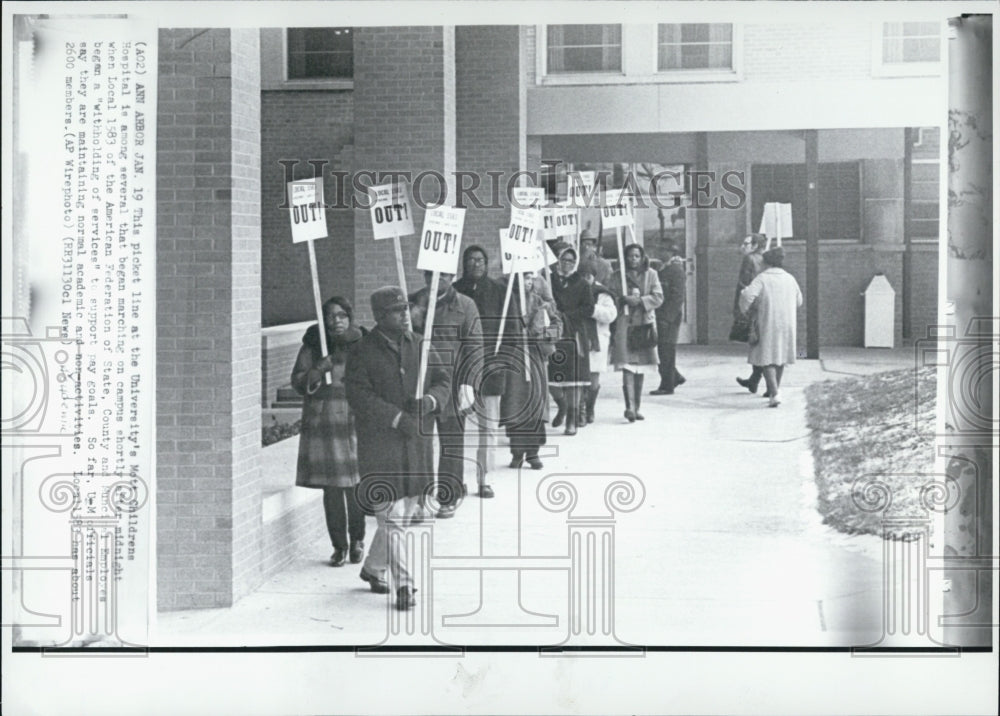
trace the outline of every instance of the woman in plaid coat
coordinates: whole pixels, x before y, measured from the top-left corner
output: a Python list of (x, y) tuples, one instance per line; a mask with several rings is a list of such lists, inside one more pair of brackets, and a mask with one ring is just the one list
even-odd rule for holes
[(313, 325), (306, 331), (291, 377), (292, 387), (304, 397), (297, 466), (296, 486), (324, 489), (323, 501), (328, 532), (334, 549), (330, 562), (332, 566), (342, 567), (349, 555), (351, 563), (360, 563), (364, 553), (365, 515), (356, 501), (354, 487), (359, 482), (354, 418), (348, 408), (343, 381), (347, 355), (359, 342), (364, 333), (352, 325), (353, 311), (348, 299), (336, 296), (324, 302), (323, 311), (329, 355), (322, 354), (318, 325)]

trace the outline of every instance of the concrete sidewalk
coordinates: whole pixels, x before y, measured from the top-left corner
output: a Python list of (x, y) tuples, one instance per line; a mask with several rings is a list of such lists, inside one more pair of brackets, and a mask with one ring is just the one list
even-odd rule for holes
[[(570, 438), (551, 430), (542, 471), (510, 469), (505, 448), (489, 480), (498, 494), (492, 501), (469, 496), (454, 519), (432, 524), (433, 593), (418, 592), (419, 609), (431, 614), (432, 634), (423, 638), (449, 644), (542, 645), (563, 643), (570, 630), (571, 571), (561, 563), (570, 552), (566, 513), (543, 509), (539, 495), (557, 499), (554, 476), (576, 486), (580, 499), (603, 498), (603, 487), (616, 479), (640, 483), (645, 497), (635, 511), (615, 513), (612, 598), (617, 640), (633, 644), (677, 646), (860, 646), (878, 643), (882, 635), (882, 539), (845, 536), (823, 525), (817, 510), (803, 390), (809, 383), (913, 366), (913, 350), (823, 349), (821, 361), (801, 361), (786, 370), (779, 409), (739, 387), (734, 379), (749, 372), (740, 346), (681, 346), (677, 364), (688, 380), (673, 396), (644, 396), (642, 408), (647, 420), (629, 425), (624, 419), (619, 375), (606, 373), (594, 423)], [(317, 534), (314, 544), (289, 567), (231, 608), (159, 614), (154, 645), (379, 644), (385, 637), (390, 610), (386, 597), (371, 594), (353, 564), (335, 570), (325, 563), (331, 551), (326, 534)], [(485, 571), (476, 557), (513, 557)], [(374, 533), (374, 520), (369, 518), (368, 543)], [(647, 378), (646, 392), (657, 386)]]

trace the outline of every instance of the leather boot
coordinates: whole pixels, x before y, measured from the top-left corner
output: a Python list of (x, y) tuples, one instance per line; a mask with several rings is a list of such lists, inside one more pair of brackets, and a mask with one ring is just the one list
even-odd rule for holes
[(593, 423), (595, 419), (595, 409), (596, 401), (600, 388), (594, 388), (587, 388), (586, 399), (586, 420), (588, 424)]
[(566, 403), (565, 396), (561, 388), (549, 389), (557, 406), (557, 413), (552, 422), (552, 427), (557, 428), (562, 425), (566, 412)]
[(578, 408), (575, 396), (578, 392), (576, 389), (571, 389), (566, 397), (565, 395), (566, 411), (566, 426), (564, 432), (565, 435), (575, 435), (577, 431), (577, 422)]
[(644, 377), (644, 376), (640, 374), (634, 377), (635, 391), (634, 401), (635, 405), (634, 411), (636, 420), (644, 420), (644, 416), (640, 413), (640, 409)]
[[(635, 422), (636, 416), (632, 408), (631, 391), (631, 384), (623, 384), (623, 392), (625, 403), (624, 417), (630, 422)], [(627, 376), (623, 379), (630, 380)]]

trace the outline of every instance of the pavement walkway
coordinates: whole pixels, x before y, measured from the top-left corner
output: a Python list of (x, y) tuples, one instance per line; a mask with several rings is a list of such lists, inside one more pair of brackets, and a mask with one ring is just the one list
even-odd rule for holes
[[(593, 641), (670, 646), (861, 646), (878, 643), (882, 636), (883, 563), (881, 538), (844, 535), (823, 525), (817, 510), (803, 388), (811, 383), (913, 366), (913, 349), (879, 350), (825, 348), (820, 361), (801, 361), (786, 370), (779, 409), (739, 387), (733, 378), (749, 373), (739, 346), (680, 346), (678, 364), (688, 381), (673, 396), (643, 397), (644, 422), (626, 423), (618, 375), (605, 374), (595, 422), (571, 438), (551, 430), (541, 471), (509, 469), (505, 448), (489, 478), (497, 494), (491, 501), (469, 496), (454, 518), (431, 525), (428, 562), (433, 565), (432, 588), (416, 594), (421, 605), (410, 616), (431, 629), (411, 637), (420, 643), (499, 645), (544, 645), (565, 643), (578, 617), (588, 624), (587, 605), (574, 604), (574, 581), (581, 573), (610, 586), (596, 604), (614, 610), (614, 633), (588, 637)], [(325, 534), (317, 534), (313, 545), (289, 566), (231, 608), (160, 613), (153, 643), (164, 645), (380, 644), (387, 637), (387, 618), (396, 618), (385, 597), (373, 595), (358, 577), (358, 565), (331, 568), (325, 563), (331, 551)], [(580, 503), (604, 500), (604, 488), (614, 480), (631, 484), (642, 501), (614, 514), (613, 538), (607, 538), (609, 579), (603, 580), (600, 548), (594, 563), (571, 562), (567, 512), (553, 511), (560, 479), (575, 486)], [(540, 496), (550, 498), (549, 510), (540, 505)], [(369, 544), (375, 521), (369, 518)]]

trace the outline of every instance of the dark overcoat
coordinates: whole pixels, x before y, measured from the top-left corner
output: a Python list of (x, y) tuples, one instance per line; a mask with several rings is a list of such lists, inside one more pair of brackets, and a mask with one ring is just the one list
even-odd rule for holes
[(348, 353), (357, 346), (363, 332), (351, 326), (341, 339), (328, 338), (328, 346), (333, 364), (331, 385), (326, 383), (322, 374), (312, 368), (322, 357), (317, 324), (313, 325), (306, 332), (291, 375), (291, 384), (294, 390), (303, 397), (303, 405), (296, 473), (296, 485), (310, 488), (351, 487), (358, 483), (357, 449), (353, 416), (348, 405), (343, 381)]
[[(374, 502), (384, 500), (387, 489), (392, 491), (391, 498), (416, 497), (426, 494), (434, 480), (433, 443), (434, 414), (427, 415), (419, 420), (420, 433), (409, 439), (392, 424), (403, 408), (405, 399), (414, 396), (418, 377), (421, 336), (405, 331), (397, 347), (377, 327), (363, 338), (348, 357), (345, 381), (347, 400), (354, 414), (357, 436), (359, 471), (362, 483), (359, 489), (359, 500), (364, 508)], [(424, 387), (424, 394), (432, 395), (437, 402), (436, 412), (446, 409), (451, 398), (451, 380), (442, 358), (432, 347)]]

